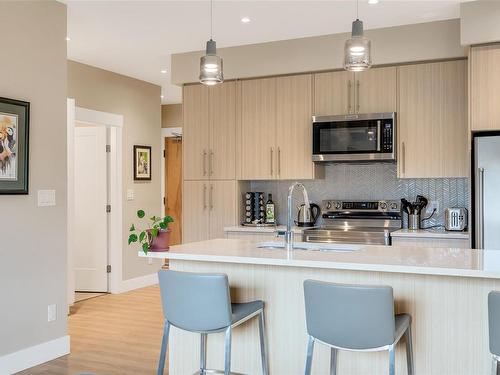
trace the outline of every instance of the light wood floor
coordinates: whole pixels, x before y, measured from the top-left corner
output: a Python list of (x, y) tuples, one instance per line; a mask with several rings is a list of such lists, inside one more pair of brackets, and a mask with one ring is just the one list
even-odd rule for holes
[(76, 303), (69, 318), (68, 329), (71, 340), (71, 354), (17, 374), (22, 375), (73, 375), (82, 373), (100, 375), (142, 375), (155, 374), (161, 341), (163, 322), (159, 290), (158, 286), (154, 286), (123, 294), (115, 295), (110, 294)]

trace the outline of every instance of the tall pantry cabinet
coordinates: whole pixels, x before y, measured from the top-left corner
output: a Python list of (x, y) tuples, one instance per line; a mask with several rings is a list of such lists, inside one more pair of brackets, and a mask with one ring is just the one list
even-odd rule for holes
[(236, 82), (227, 82), (211, 87), (200, 85), (188, 85), (183, 88), (183, 197), (183, 243), (224, 237), (223, 227), (237, 224), (237, 209), (236, 205), (237, 183), (235, 179), (236, 99)]

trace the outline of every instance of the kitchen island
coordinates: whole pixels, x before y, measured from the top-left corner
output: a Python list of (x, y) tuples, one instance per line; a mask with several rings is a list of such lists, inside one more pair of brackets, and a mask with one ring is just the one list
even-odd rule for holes
[[(234, 302), (262, 299), (266, 304), (266, 317), (270, 364), (270, 374), (281, 375), (303, 374), (307, 339), (302, 284), (305, 279), (312, 279), (343, 283), (389, 285), (394, 289), (396, 313), (410, 313), (413, 318), (413, 336), (416, 373), (420, 375), (471, 375), (488, 373), (490, 364), (488, 345), (487, 295), (490, 290), (500, 289), (500, 251), (487, 251), (467, 249), (361, 246), (355, 251), (333, 251), (291, 250), (259, 248), (254, 241), (218, 239), (214, 240), (172, 246), (169, 252), (149, 253), (150, 257), (169, 259), (170, 269), (197, 272), (220, 272), (228, 274), (231, 286), (231, 294)], [(260, 356), (256, 321), (234, 329), (232, 360), (232, 371), (247, 374), (260, 374)], [(199, 354), (199, 336), (173, 329), (170, 344), (170, 375), (192, 374), (197, 369)], [(388, 372), (387, 353), (358, 353), (341, 351), (339, 355), (339, 374), (355, 375), (366, 374), (383, 374)], [(209, 337), (208, 354), (208, 368), (223, 368), (223, 334), (215, 334)], [(312, 374), (328, 374), (329, 350), (318, 344)], [(404, 351), (402, 344), (398, 349), (396, 364), (398, 374), (406, 374)]]

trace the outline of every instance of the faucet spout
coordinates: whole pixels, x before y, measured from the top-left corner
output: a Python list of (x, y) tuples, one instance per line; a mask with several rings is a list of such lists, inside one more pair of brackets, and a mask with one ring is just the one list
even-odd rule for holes
[(310, 205), (306, 188), (302, 183), (296, 182), (289, 187), (287, 201), (287, 225), (284, 239), (285, 243), (285, 247), (288, 251), (293, 249), (293, 242), (292, 219), (292, 201), (293, 193), (296, 187), (302, 188), (303, 194), (304, 203), (308, 211)]

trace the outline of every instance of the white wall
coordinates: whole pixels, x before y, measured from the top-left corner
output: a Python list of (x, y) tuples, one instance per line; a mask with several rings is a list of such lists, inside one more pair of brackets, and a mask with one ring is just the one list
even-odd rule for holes
[[(0, 44), (3, 53), (0, 59), (0, 96), (28, 101), (31, 105), (29, 159), (29, 195), (0, 195), (0, 294), (1, 298), (0, 319), (0, 373), (5, 374), (2, 370), (2, 356), (35, 345), (65, 336), (67, 332), (66, 277), (66, 105), (67, 78), (66, 57), (66, 5), (53, 1), (23, 1), (9, 2), (1, 1), (0, 6)], [(55, 189), (57, 206), (37, 208), (37, 191), (41, 189)], [(57, 304), (57, 321), (47, 323), (47, 308), (49, 304)]]
[[(343, 67), (343, 56), (344, 44), (349, 34), (336, 34), (225, 48), (219, 48), (218, 52), (224, 60), (224, 73), (225, 79), (232, 79), (315, 71), (339, 69)], [(392, 64), (413, 61), (429, 60), (462, 57), (466, 56), (466, 50), (460, 45), (460, 20), (451, 20), (395, 27), (367, 30), (366, 35), (372, 40), (372, 57), (374, 65), (385, 64)], [(172, 83), (180, 84), (198, 81), (199, 67), (199, 58), (204, 52), (199, 51), (172, 55)]]
[(476, 1), (461, 3), (460, 14), (461, 12), (461, 44), (466, 45), (481, 44), (493, 42), (500, 42), (500, 1), (496, 0), (484, 0), (480, 1)]

